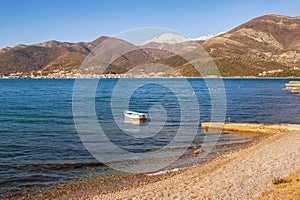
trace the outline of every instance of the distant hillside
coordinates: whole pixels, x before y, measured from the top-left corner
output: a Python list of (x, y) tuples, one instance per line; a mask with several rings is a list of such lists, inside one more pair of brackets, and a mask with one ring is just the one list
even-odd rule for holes
[(31, 45), (17, 45), (16, 47), (3, 49), (0, 53), (0, 74), (7, 74), (13, 72), (27, 72), (36, 70), (40, 70), (47, 66), (50, 62), (67, 53), (73, 52), (78, 53), (84, 55), (88, 55), (94, 47), (98, 45), (102, 41), (107, 37), (102, 37), (97, 40), (90, 43), (69, 43), (54, 41), (45, 42), (37, 44)]
[[(220, 71), (222, 76), (226, 77), (233, 76), (276, 76), (280, 77), (287, 76), (300, 76), (300, 34), (300, 17), (290, 17), (274, 15), (267, 15), (256, 18), (237, 27), (228, 32), (208, 39), (204, 41), (185, 41), (185, 38), (180, 38), (175, 34), (173, 39), (171, 34), (165, 35), (161, 40), (161, 37), (142, 46), (138, 49), (132, 44), (112, 38), (103, 36), (91, 42), (68, 43), (64, 42), (52, 41), (31, 45), (18, 45), (14, 47), (0, 50), (0, 75), (6, 75), (10, 73), (23, 72), (29, 73), (40, 71), (45, 74), (60, 70), (69, 71), (78, 69), (85, 58), (94, 48), (106, 39), (110, 40), (109, 48), (116, 49), (120, 49), (130, 47), (137, 49), (118, 58), (106, 69), (105, 73), (117, 74), (124, 73), (138, 65), (155, 62), (173, 67), (185, 76), (199, 76), (199, 74), (192, 66), (179, 56), (174, 55), (173, 51), (185, 53), (200, 44), (204, 47), (214, 60)], [(172, 42), (166, 43), (158, 43), (163, 39)], [(160, 49), (170, 49), (171, 51), (164, 51)], [(204, 66), (204, 70), (209, 70), (209, 68)], [(146, 70), (147, 73), (152, 70)]]
[(299, 71), (292, 70), (300, 65), (300, 17), (293, 18), (284, 16), (272, 15), (267, 15), (256, 18), (242, 25), (235, 28), (227, 33), (211, 39), (203, 43), (203, 45), (210, 54), (213, 57), (223, 76), (257, 76), (265, 71), (269, 71), (281, 69), (285, 71), (272, 74), (266, 74), (269, 76), (286, 76), (293, 75), (298, 76), (300, 75)]
[(150, 49), (146, 51), (140, 50), (132, 44), (124, 41), (122, 43), (123, 46), (116, 46), (120, 40), (103, 36), (89, 43), (67, 43), (55, 41), (51, 41), (32, 45), (19, 45), (15, 47), (2, 49), (0, 53), (0, 75), (18, 72), (28, 72), (41, 71), (44, 75), (57, 70), (71, 71), (73, 69), (78, 69), (85, 58), (93, 49), (106, 39), (109, 39), (111, 49), (125, 48), (131, 46), (137, 50), (128, 53), (116, 59), (104, 73), (123, 73), (137, 65), (150, 62), (154, 62), (156, 58), (161, 58), (162, 52), (154, 49)]

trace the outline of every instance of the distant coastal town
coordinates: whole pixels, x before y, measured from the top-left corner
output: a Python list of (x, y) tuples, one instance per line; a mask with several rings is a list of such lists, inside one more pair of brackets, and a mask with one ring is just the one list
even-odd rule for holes
[[(89, 72), (90, 73), (81, 73), (80, 70), (76, 69), (68, 70), (61, 70), (57, 69), (50, 72), (46, 73), (41, 70), (30, 72), (20, 72), (10, 73), (6, 75), (1, 75), (0, 73), (0, 78), (3, 79), (18, 79), (22, 78), (27, 79), (25, 78), (38, 79), (51, 79), (72, 78), (186, 78), (186, 77), (179, 74), (170, 74), (165, 72), (131, 73), (125, 73), (121, 74), (115, 73), (105, 73), (101, 74)], [(259, 78), (268, 77), (274, 77), (275, 73), (280, 73), (286, 71), (282, 69), (277, 69), (275, 70), (264, 71), (255, 76), (237, 76), (240, 77), (255, 77)], [(293, 67), (290, 71), (300, 71), (299, 67)]]
[(23, 78), (42, 79), (46, 79), (73, 78), (120, 78), (121, 76), (121, 74), (100, 74), (102, 75), (96, 74), (89, 74), (83, 75), (76, 69), (70, 71), (58, 70), (53, 70), (53, 72), (45, 74), (44, 75), (42, 70), (41, 70), (34, 72), (27, 73), (21, 72), (11, 73), (7, 75), (4, 75), (0, 76), (3, 79), (14, 79)]
[(24, 79), (28, 78), (33, 79), (52, 79), (73, 78), (183, 78), (183, 76), (179, 75), (173, 75), (163, 72), (141, 73), (135, 74), (137, 73), (126, 73), (122, 74), (112, 73), (103, 74), (91, 73), (80, 73), (79, 69), (74, 69), (66, 71), (62, 70), (54, 70), (50, 73), (45, 73), (41, 70), (28, 73), (29, 72), (21, 72), (11, 73), (7, 75), (0, 75), (0, 78), (5, 79), (20, 79), (24, 78)]

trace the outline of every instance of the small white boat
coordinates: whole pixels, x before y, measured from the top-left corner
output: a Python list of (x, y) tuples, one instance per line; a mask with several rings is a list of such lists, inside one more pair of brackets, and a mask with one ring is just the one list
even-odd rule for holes
[(136, 112), (127, 110), (125, 110), (124, 113), (125, 118), (131, 119), (134, 120), (146, 120), (147, 118), (147, 114), (143, 113)]
[(300, 81), (290, 81), (289, 83), (285, 84), (286, 86), (286, 88), (283, 88), (283, 90), (290, 91), (293, 93), (298, 93), (298, 96), (300, 96)]

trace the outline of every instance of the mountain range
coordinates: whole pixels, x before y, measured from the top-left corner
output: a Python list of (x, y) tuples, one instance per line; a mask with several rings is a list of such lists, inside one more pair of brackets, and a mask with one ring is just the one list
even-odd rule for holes
[[(179, 56), (171, 52), (161, 50), (166, 48), (174, 50), (177, 52), (186, 52), (191, 50), (200, 43), (213, 59), (223, 77), (243, 77), (247, 76), (262, 77), (300, 77), (300, 44), (300, 17), (291, 17), (275, 15), (266, 15), (254, 19), (236, 27), (228, 32), (219, 34), (215, 36), (211, 35), (197, 39), (192, 39), (179, 35), (171, 33), (163, 34), (143, 43), (140, 47), (135, 50), (117, 58), (105, 71), (106, 74), (122, 74), (135, 67), (142, 64), (153, 63), (158, 63), (170, 66), (177, 70), (183, 75), (189, 77), (196, 77), (200, 75), (185, 61)], [(82, 42), (74, 43), (51, 41), (30, 45), (18, 45), (14, 47), (8, 47), (0, 50), (0, 76), (7, 76), (18, 73), (25, 77), (31, 74), (41, 73), (45, 75), (60, 71), (71, 72), (76, 72), (86, 57), (102, 42), (108, 39), (111, 41), (110, 48), (120, 48), (118, 39), (103, 36), (91, 42)], [(121, 45), (134, 45), (124, 41)]]

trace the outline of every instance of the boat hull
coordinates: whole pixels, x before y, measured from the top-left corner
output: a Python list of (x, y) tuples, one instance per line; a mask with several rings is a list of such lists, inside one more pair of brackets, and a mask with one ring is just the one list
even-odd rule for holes
[(124, 111), (124, 117), (131, 120), (146, 120), (147, 118), (147, 114), (143, 113), (141, 113), (130, 111)]

